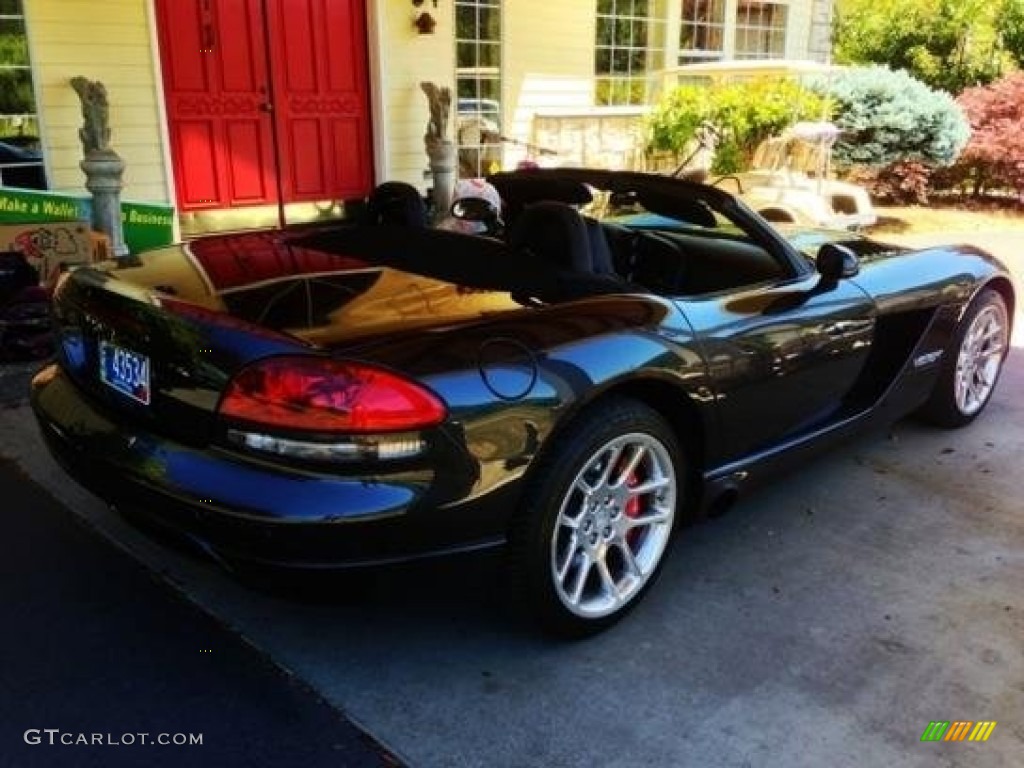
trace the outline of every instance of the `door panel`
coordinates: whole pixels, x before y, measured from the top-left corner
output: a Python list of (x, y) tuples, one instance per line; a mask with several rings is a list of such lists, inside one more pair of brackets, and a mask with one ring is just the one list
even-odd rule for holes
[(237, 204), (259, 204), (266, 201), (267, 191), (266, 182), (271, 170), (265, 166), (262, 145), (265, 139), (261, 130), (262, 126), (256, 121), (248, 120), (226, 120), (225, 131), (227, 139), (228, 168), (230, 176), (230, 199)]
[(180, 209), (184, 212), (245, 206), (339, 199), (365, 196), (372, 185), (365, 10), (362, 0), (157, 0), (158, 21), (172, 153)]
[(329, 137), (332, 148), (332, 157), (337, 158), (340, 166), (339, 174), (344, 178), (352, 179), (352, 185), (356, 180), (363, 179), (358, 196), (364, 196), (369, 192), (372, 182), (371, 154), (369, 149), (365, 152), (353, 152), (352, 147), (369, 143), (366, 120), (355, 117), (337, 117), (331, 121)]
[[(179, 204), (183, 205), (185, 201), (196, 201), (196, 207), (209, 207), (203, 201), (217, 200), (220, 196), (220, 187), (217, 172), (218, 159), (215, 152), (217, 144), (214, 137), (214, 126), (208, 121), (179, 120), (171, 129), (170, 138), (174, 156)], [(190, 157), (190, 168), (187, 174), (177, 172), (178, 157)]]
[(199, 3), (186, 1), (179, 4), (162, 3), (158, 9), (161, 36), (160, 49), (167, 54), (162, 62), (166, 93), (206, 93), (210, 86), (205, 57), (198, 55), (179, 55), (183, 52), (201, 51), (203, 47), (201, 40), (203, 22)]
[[(279, 163), (284, 199), (290, 201), (338, 199), (366, 195), (372, 182), (368, 161), (371, 152), (370, 141), (364, 4), (358, 0), (269, 0), (271, 51), (274, 62), (275, 115), (279, 139)], [(336, 127), (339, 121), (346, 125), (340, 133)]]
[[(292, 195), (296, 200), (311, 196), (315, 198), (327, 189), (327, 184), (325, 163), (326, 159), (322, 150), (321, 122), (316, 120), (295, 118), (291, 122), (289, 134), (293, 176)], [(318, 148), (316, 152), (306, 149), (312, 147)]]
[(849, 280), (825, 289), (816, 274), (774, 286), (762, 286), (684, 303), (682, 308), (700, 337), (706, 353), (724, 435), (719, 456), (709, 457), (716, 461), (733, 461), (826, 422), (837, 415), (862, 370), (872, 342), (876, 312), (873, 301)]
[(268, 97), (266, 64), (261, 39), (263, 22), (259, 0), (162, 0), (157, 7), (174, 171), (178, 190), (178, 208), (185, 211), (276, 202), (273, 172), (272, 124), (266, 106)]
[(266, 94), (267, 79), (262, 27), (263, 17), (259, 0), (218, 0), (214, 6), (216, 23), (212, 31), (214, 37), (207, 41), (214, 44), (223, 91), (230, 93), (258, 93), (262, 96)]

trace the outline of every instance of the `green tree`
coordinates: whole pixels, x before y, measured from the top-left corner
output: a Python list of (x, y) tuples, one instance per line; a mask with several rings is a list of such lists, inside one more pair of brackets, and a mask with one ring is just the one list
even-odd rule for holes
[(1005, 52), (1012, 57), (1018, 67), (1024, 68), (1024, 0), (1003, 0), (998, 9), (996, 20), (996, 27), (999, 32)]
[[(1013, 62), (1012, 50), (1015, 44), (1020, 51), (1020, 42), (1010, 45), (1001, 30), (1005, 19), (1024, 17), (1024, 0), (872, 0), (841, 0), (834, 27), (834, 53), (838, 64), (878, 64), (907, 71), (926, 84), (955, 94), (967, 87), (990, 82), (1002, 75)], [(1018, 21), (1017, 29), (1024, 30)]]
[(827, 100), (790, 79), (764, 78), (750, 81), (711, 85), (683, 85), (668, 93), (655, 107), (648, 121), (649, 140), (648, 147), (654, 151), (671, 151), (678, 155), (686, 152), (704, 125), (712, 126), (720, 137), (712, 170), (717, 173), (731, 173), (747, 168), (759, 143), (799, 120), (820, 119), (827, 111)]

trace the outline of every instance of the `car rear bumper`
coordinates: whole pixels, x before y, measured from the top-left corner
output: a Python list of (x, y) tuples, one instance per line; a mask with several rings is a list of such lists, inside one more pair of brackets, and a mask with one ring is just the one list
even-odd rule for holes
[(430, 502), (434, 473), (423, 470), (376, 476), (348, 476), (286, 468), (216, 448), (196, 448), (114, 420), (55, 365), (42, 370), (33, 381), (32, 404), (42, 434), (52, 454), (75, 480), (99, 497), (147, 525), (188, 540), (225, 561), (254, 562), (304, 568), (366, 566), (479, 549), (503, 544), (503, 536), (491, 532), (485, 503), (469, 510), (457, 504), (442, 510)]

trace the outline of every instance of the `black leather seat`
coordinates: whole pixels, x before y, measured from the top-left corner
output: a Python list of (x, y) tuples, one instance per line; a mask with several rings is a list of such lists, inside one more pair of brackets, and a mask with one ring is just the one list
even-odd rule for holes
[(633, 244), (633, 264), (627, 275), (628, 279), (641, 285), (657, 294), (669, 296), (680, 294), (685, 283), (689, 263), (680, 247), (664, 236), (655, 232), (637, 232)]
[(563, 203), (546, 201), (532, 204), (522, 212), (515, 222), (509, 234), (509, 243), (514, 250), (529, 250), (544, 262), (562, 271), (585, 274), (594, 273), (589, 237), (581, 215), (571, 206)]
[(598, 220), (587, 217), (582, 217), (586, 228), (591, 252), (592, 268), (595, 274), (613, 276), (617, 274), (614, 264), (613, 253), (603, 225)]
[(614, 273), (611, 251), (598, 221), (588, 222), (573, 206), (563, 203), (546, 201), (531, 205), (522, 212), (513, 225), (509, 234), (509, 244), (515, 251), (529, 251), (538, 259), (556, 270), (564, 299), (591, 294), (620, 292), (630, 287)]
[(379, 185), (370, 193), (367, 202), (365, 223), (375, 225), (426, 228), (428, 224), (427, 209), (424, 201), (418, 190), (413, 185), (402, 182), (390, 181)]

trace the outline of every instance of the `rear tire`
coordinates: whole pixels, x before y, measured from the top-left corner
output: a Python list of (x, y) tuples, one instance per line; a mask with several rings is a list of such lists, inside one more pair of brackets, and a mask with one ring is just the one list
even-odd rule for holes
[(981, 291), (969, 305), (942, 360), (936, 384), (929, 400), (920, 411), (920, 415), (929, 422), (945, 428), (956, 428), (970, 423), (984, 410), (994, 390), (1008, 350), (1009, 328), (1008, 312), (1005, 301), (999, 292), (989, 288)]
[(546, 451), (528, 482), (521, 508), (510, 533), (511, 573), (543, 628), (560, 636), (579, 637), (595, 633), (618, 621), (640, 601), (659, 574), (681, 506), (685, 468), (683, 449), (668, 423), (655, 410), (636, 400), (615, 399), (581, 415)]

